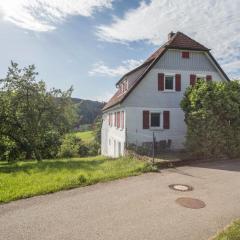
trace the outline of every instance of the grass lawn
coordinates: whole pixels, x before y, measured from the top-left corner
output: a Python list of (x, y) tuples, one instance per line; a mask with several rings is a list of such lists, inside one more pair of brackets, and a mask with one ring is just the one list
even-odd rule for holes
[(149, 171), (151, 169), (149, 165), (138, 160), (129, 158), (111, 159), (101, 156), (95, 157), (53, 160), (44, 160), (41, 162), (32, 161), (24, 162), (19, 162), (10, 164), (6, 162), (0, 162), (0, 203), (8, 202), (14, 200), (57, 191), (65, 189), (68, 189), (80, 186), (84, 186), (96, 183), (140, 174), (140, 173)]
[(93, 131), (79, 131), (81, 132), (77, 132), (73, 133), (76, 134), (74, 135), (82, 139), (82, 141), (84, 141), (86, 143), (91, 143), (89, 142), (93, 141), (94, 137), (93, 135)]
[(239, 240), (240, 238), (240, 220), (236, 220), (238, 221), (235, 221), (228, 227), (216, 237), (211, 240)]

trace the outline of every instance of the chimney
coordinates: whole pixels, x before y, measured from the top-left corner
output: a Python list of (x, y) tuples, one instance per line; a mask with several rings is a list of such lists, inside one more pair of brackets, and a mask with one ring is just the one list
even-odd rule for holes
[(170, 40), (175, 34), (172, 30), (168, 35), (168, 40)]

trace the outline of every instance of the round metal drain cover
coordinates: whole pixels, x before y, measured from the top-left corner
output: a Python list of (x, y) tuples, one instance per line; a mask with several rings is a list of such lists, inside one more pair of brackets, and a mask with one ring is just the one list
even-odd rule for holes
[(198, 199), (183, 197), (179, 198), (176, 201), (178, 204), (184, 207), (194, 209), (198, 209), (203, 208), (207, 205), (204, 202)]
[(192, 191), (193, 189), (194, 188), (188, 185), (180, 184), (173, 184), (168, 186), (170, 187), (168, 188), (178, 191), (184, 191), (182, 192), (187, 191)]

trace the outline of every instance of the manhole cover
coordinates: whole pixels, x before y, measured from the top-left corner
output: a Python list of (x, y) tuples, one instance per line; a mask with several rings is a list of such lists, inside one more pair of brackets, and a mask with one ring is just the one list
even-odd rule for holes
[(198, 209), (203, 208), (207, 205), (204, 202), (198, 199), (183, 197), (179, 198), (176, 201), (178, 204), (184, 207), (194, 209)]
[(173, 184), (168, 186), (170, 187), (168, 188), (178, 191), (192, 191), (193, 189), (194, 188), (188, 185), (180, 184)]

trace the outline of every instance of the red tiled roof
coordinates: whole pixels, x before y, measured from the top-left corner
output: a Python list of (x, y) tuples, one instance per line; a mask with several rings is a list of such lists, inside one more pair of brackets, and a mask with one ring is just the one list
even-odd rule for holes
[(105, 110), (116, 105), (117, 104), (122, 102), (136, 86), (143, 78), (146, 74), (165, 52), (168, 49), (181, 49), (201, 51), (207, 51), (215, 63), (226, 79), (228, 79), (227, 75), (224, 72), (217, 63), (215, 59), (212, 56), (209, 51), (211, 49), (209, 49), (204, 46), (181, 32), (178, 32), (172, 36), (168, 41), (157, 50), (140, 66), (134, 69), (126, 74), (118, 81), (116, 85), (118, 85), (121, 81), (126, 80), (130, 80), (131, 84), (128, 86), (128, 90), (123, 94), (120, 94), (120, 93), (119, 89), (114, 95), (107, 103), (104, 107), (103, 110)]
[(170, 48), (183, 49), (187, 49), (203, 51), (207, 51), (211, 50), (207, 48), (201, 44), (184, 34), (180, 32), (177, 32), (170, 40), (167, 44), (168, 47)]
[(127, 93), (131, 90), (130, 89), (134, 87), (139, 78), (141, 78), (141, 77), (148, 68), (151, 63), (151, 61), (147, 64), (143, 64), (139, 67), (130, 72), (132, 73), (131, 74), (127, 74), (121, 79), (127, 80), (129, 84), (128, 85), (128, 90), (124, 93), (122, 95), (119, 88), (118, 90), (114, 95), (106, 104), (103, 109), (104, 110), (110, 107), (115, 105), (125, 98)]

